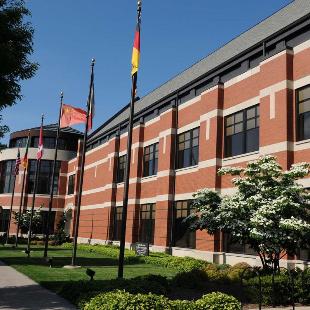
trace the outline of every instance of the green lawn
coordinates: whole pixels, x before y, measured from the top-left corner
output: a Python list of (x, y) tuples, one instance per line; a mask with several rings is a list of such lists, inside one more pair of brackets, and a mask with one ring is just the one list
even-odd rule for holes
[[(77, 264), (83, 268), (75, 269), (66, 269), (62, 267), (71, 263), (71, 249), (56, 247), (50, 247), (49, 252), (49, 257), (53, 257), (53, 267), (51, 269), (43, 257), (43, 247), (32, 247), (31, 257), (27, 258), (23, 252), (24, 246), (20, 246), (17, 250), (6, 247), (0, 247), (0, 260), (26, 275), (38, 283), (56, 292), (58, 291), (61, 285), (69, 281), (88, 280), (89, 278), (85, 273), (87, 266), (96, 271), (95, 280), (108, 280), (117, 278), (117, 259), (104, 256), (100, 254), (78, 250), (77, 255)], [(124, 268), (124, 278), (131, 278), (142, 275), (151, 274), (158, 274), (169, 277), (173, 277), (178, 271), (159, 266), (147, 264), (127, 264)]]

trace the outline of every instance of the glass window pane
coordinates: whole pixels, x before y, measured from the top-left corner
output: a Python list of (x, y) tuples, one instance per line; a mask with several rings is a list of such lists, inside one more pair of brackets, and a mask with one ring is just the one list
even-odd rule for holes
[(253, 152), (259, 150), (259, 129), (257, 128), (249, 130), (246, 133), (246, 152)]
[(250, 119), (252, 120), (248, 120), (247, 123), (246, 127), (248, 130), (256, 127), (256, 124), (255, 119)]
[(243, 137), (243, 133), (236, 134), (232, 136), (231, 137), (231, 156), (234, 156), (239, 155), (244, 153), (243, 148), (244, 150), (243, 144), (244, 146)]
[(197, 128), (193, 130), (193, 138), (200, 136), (199, 135), (199, 128)]
[(305, 113), (306, 112), (310, 112), (310, 100), (308, 101), (306, 101), (299, 104), (299, 114)]
[(229, 136), (233, 134), (234, 134), (234, 126), (229, 126), (231, 127), (226, 128), (226, 135)]
[(238, 123), (240, 124), (236, 124), (234, 128), (234, 132), (235, 134), (239, 133), (243, 131), (243, 123)]
[(239, 112), (241, 113), (236, 113), (235, 116), (235, 123), (242, 122), (243, 120), (243, 112)]
[(234, 117), (232, 116), (230, 116), (226, 118), (226, 125), (228, 126), (233, 124), (234, 122)]
[(249, 108), (246, 112), (247, 116), (247, 119), (252, 118), (256, 117), (255, 116), (255, 111), (256, 111), (255, 107), (250, 109)]
[(181, 142), (183, 142), (185, 138), (184, 134), (180, 134), (178, 137), (178, 141)]
[(307, 87), (301, 90), (299, 90), (299, 96), (298, 94), (299, 101), (304, 101), (302, 100), (309, 99), (310, 97), (310, 87)]

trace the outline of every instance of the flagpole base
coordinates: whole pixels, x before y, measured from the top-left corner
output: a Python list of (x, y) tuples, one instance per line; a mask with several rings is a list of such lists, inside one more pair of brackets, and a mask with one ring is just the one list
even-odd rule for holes
[(81, 268), (81, 266), (75, 265), (67, 265), (63, 266), (63, 268), (68, 269), (77, 269)]

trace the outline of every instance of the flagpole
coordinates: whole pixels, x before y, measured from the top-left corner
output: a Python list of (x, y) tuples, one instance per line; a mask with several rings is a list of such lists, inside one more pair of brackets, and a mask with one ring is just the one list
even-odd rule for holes
[(12, 193), (11, 197), (10, 208), (9, 218), (7, 230), (6, 243), (7, 245), (9, 242), (9, 234), (11, 222), (12, 214), (13, 205), (15, 192), (16, 176), (16, 170), (14, 173), (14, 177)]
[[(31, 213), (29, 225), (28, 237), (27, 242), (27, 246), (26, 253), (29, 258), (30, 254), (30, 245), (32, 230), (32, 226), (34, 210), (36, 194), (40, 168), (41, 158), (39, 159), (37, 159), (36, 164), (35, 177), (35, 181), (34, 185), (32, 202)], [(39, 128), (43, 128), (43, 124), (44, 116), (42, 113), (41, 120), (41, 127)], [(40, 143), (40, 141), (37, 142)]]
[[(135, 96), (137, 84), (137, 70), (132, 76), (132, 82), (131, 99), (130, 108), (128, 129), (127, 152), (127, 158), (125, 172), (124, 190), (123, 199), (122, 225), (121, 227), (120, 250), (119, 254), (118, 271), (118, 278), (123, 278), (124, 260), (125, 247), (126, 229), (127, 215), (128, 201), (129, 187), (130, 167), (131, 159), (132, 137), (134, 110)], [(137, 15), (137, 21), (138, 25), (140, 24), (142, 3), (138, 0)]]
[[(27, 165), (25, 166), (24, 167), (24, 171), (22, 183), (22, 188), (20, 202), (19, 209), (17, 226), (15, 243), (15, 247), (18, 247), (18, 238), (20, 226), (21, 216), (23, 202), (24, 196), (25, 184), (26, 174), (27, 176), (28, 159), (27, 161)], [(26, 149), (24, 157), (28, 155), (28, 148), (26, 145)], [(30, 130), (28, 133), (28, 137), (27, 144), (28, 145), (30, 137)]]
[(48, 248), (49, 234), (49, 224), (50, 216), (52, 209), (53, 200), (54, 192), (54, 188), (55, 174), (57, 161), (58, 145), (59, 138), (60, 132), (60, 122), (62, 110), (63, 102), (63, 92), (61, 92), (60, 97), (60, 102), (59, 115), (57, 129), (56, 139), (55, 146), (55, 150), (53, 166), (51, 181), (50, 188), (49, 209), (48, 208), (47, 220), (45, 230), (45, 242), (44, 253), (44, 257), (47, 257)]
[(77, 241), (79, 228), (80, 213), (82, 194), (83, 185), (84, 169), (85, 162), (86, 146), (88, 129), (89, 115), (91, 103), (92, 89), (94, 81), (94, 69), (95, 59), (92, 59), (91, 64), (91, 76), (89, 92), (87, 106), (87, 110), (85, 128), (83, 140), (82, 158), (81, 161), (79, 181), (78, 188), (78, 198), (77, 202), (75, 218), (74, 235), (73, 246), (71, 266), (76, 266)]
[(25, 180), (27, 172), (27, 168), (24, 168), (24, 171), (22, 183), (22, 189), (20, 201), (18, 217), (17, 227), (16, 234), (15, 245), (17, 248), (18, 244), (18, 238), (20, 226), (20, 222), (21, 218), (22, 207), (24, 195)]

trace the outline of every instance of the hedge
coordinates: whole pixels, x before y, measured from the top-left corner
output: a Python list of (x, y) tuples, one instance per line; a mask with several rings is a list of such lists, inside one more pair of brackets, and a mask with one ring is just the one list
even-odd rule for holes
[(143, 310), (147, 309), (160, 310), (168, 309), (167, 310), (208, 310), (241, 310), (241, 305), (239, 301), (232, 296), (217, 292), (205, 295), (200, 299), (193, 301), (170, 300), (162, 295), (156, 295), (151, 293), (147, 294), (138, 294), (134, 295), (125, 291), (117, 290), (116, 291), (100, 294), (93, 298), (84, 307), (85, 310), (123, 310), (128, 309)]
[[(125, 262), (130, 264), (131, 263), (144, 263), (148, 264), (157, 265), (167, 268), (173, 268), (181, 272), (187, 272), (196, 269), (204, 269), (209, 263), (205, 261), (196, 259), (189, 257), (177, 257), (162, 253), (151, 253), (150, 256), (137, 256), (134, 251), (126, 249), (125, 252)], [(119, 253), (119, 249), (117, 246), (103, 245), (95, 245), (79, 244), (78, 249), (89, 252), (94, 252), (109, 257), (114, 258), (118, 258)], [(72, 243), (67, 243), (62, 246), (68, 248), (72, 248)]]

